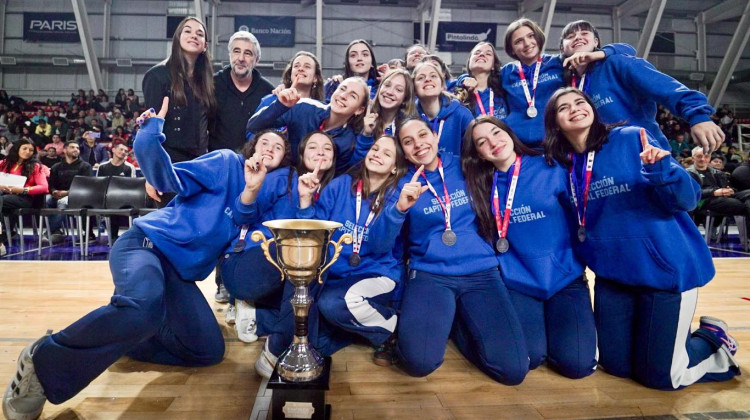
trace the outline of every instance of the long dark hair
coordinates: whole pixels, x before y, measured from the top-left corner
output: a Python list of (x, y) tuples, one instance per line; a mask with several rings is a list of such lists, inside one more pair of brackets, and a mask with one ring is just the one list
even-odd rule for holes
[(273, 129), (265, 129), (254, 134), (253, 138), (245, 143), (240, 149), (238, 153), (242, 155), (244, 159), (248, 159), (254, 155), (255, 151), (255, 147), (258, 141), (264, 134), (271, 133), (276, 135), (282, 139), (284, 146), (284, 156), (277, 169), (289, 166), (291, 165), (291, 146), (286, 136), (283, 132)]
[(22, 145), (29, 145), (32, 147), (33, 153), (29, 159), (22, 162), (21, 167), (21, 174), (27, 178), (32, 176), (35, 166), (39, 163), (37, 157), (37, 151), (33, 142), (22, 138), (13, 143), (13, 145), (9, 151), (7, 156), (0, 167), (0, 171), (9, 173), (15, 165), (19, 163), (20, 160), (19, 151)]
[(357, 39), (350, 42), (347, 47), (345, 54), (344, 61), (344, 79), (351, 77), (356, 76), (350, 67), (349, 60), (349, 54), (352, 47), (357, 44), (364, 44), (369, 51), (371, 59), (371, 66), (368, 72), (368, 79), (376, 80), (379, 76), (377, 69), (377, 62), (375, 57), (374, 52), (371, 46), (366, 40), (362, 39)]
[(490, 206), (491, 188), (495, 166), (490, 162), (480, 157), (473, 140), (473, 130), (478, 124), (489, 123), (506, 132), (513, 142), (513, 149), (516, 154), (522, 156), (534, 156), (542, 154), (530, 148), (522, 143), (506, 123), (491, 116), (484, 115), (477, 118), (470, 123), (463, 138), (461, 156), (461, 164), (472, 206), (477, 216), (480, 235), (491, 243), (496, 236), (497, 228), (495, 219)]
[(406, 173), (408, 168), (404, 153), (399, 141), (394, 135), (382, 135), (374, 142), (377, 143), (380, 139), (387, 138), (391, 139), (394, 143), (396, 151), (395, 162), (395, 171), (390, 173), (384, 183), (376, 190), (370, 190), (370, 175), (368, 170), (364, 161), (359, 165), (354, 167), (350, 171), (352, 178), (351, 190), (354, 195), (356, 192), (356, 187), (359, 180), (363, 181), (362, 193), (364, 197), (369, 197), (372, 193), (376, 194), (376, 198), (370, 202), (370, 211), (378, 215), (385, 206), (386, 196), (392, 193), (399, 181)]
[(323, 177), (320, 181), (320, 191), (334, 178), (336, 161), (337, 157), (336, 145), (331, 135), (322, 131), (311, 131), (301, 141), (298, 146), (297, 155), (297, 164), (294, 171), (290, 171), (287, 182), (287, 192), (291, 192), (291, 183), (294, 173), (302, 175), (312, 171), (312, 169), (306, 168), (304, 162), (304, 152), (309, 139), (314, 135), (319, 134), (328, 138), (333, 148), (333, 157), (330, 168), (325, 173)]
[(592, 110), (594, 119), (586, 140), (586, 149), (589, 150), (599, 151), (608, 140), (610, 129), (619, 124), (611, 125), (607, 125), (601, 122), (599, 114), (591, 99), (585, 93), (574, 87), (563, 87), (554, 92), (547, 103), (544, 114), (545, 133), (546, 137), (543, 144), (546, 158), (548, 164), (552, 165), (555, 160), (564, 165), (568, 166), (572, 164), (572, 160), (568, 155), (574, 151), (569, 141), (564, 135), (558, 126), (557, 121), (557, 100), (564, 95), (572, 93), (580, 96), (590, 105)]
[[(406, 91), (405, 89), (404, 98), (396, 114), (394, 125), (396, 127), (400, 126), (400, 123), (404, 118), (417, 115), (414, 98), (415, 97), (413, 80), (407, 70), (401, 69), (396, 69), (390, 71), (381, 81), (371, 108), (371, 112), (380, 114), (381, 107), (379, 97), (380, 91), (386, 82), (399, 75), (404, 76)], [(379, 117), (373, 131), (373, 135), (376, 139), (383, 135), (385, 128), (384, 121)], [(395, 129), (393, 135), (396, 136)]]
[[(597, 44), (593, 50), (598, 52), (601, 48), (601, 39), (597, 30), (591, 23), (585, 20), (578, 20), (569, 23), (564, 27), (560, 38), (559, 47), (561, 54), (564, 54), (563, 47), (563, 40), (569, 35), (577, 31), (589, 31), (593, 33), (596, 40), (597, 40)], [(573, 73), (576, 71), (570, 67), (566, 67), (563, 71), (563, 77), (564, 85), (567, 86), (571, 85)]]
[(215, 110), (216, 104), (214, 96), (213, 71), (210, 54), (207, 49), (200, 54), (195, 63), (192, 78), (188, 78), (188, 64), (180, 44), (180, 37), (186, 23), (191, 20), (200, 23), (207, 39), (206, 25), (196, 17), (186, 17), (179, 24), (172, 37), (172, 46), (170, 55), (164, 62), (168, 69), (171, 82), (171, 104), (183, 106), (187, 105), (187, 99), (183, 83), (187, 82), (197, 98), (210, 114)]
[(281, 78), (282, 82), (286, 88), (291, 87), (292, 83), (291, 77), (294, 63), (297, 58), (301, 56), (306, 56), (312, 59), (315, 64), (315, 72), (313, 85), (311, 86), (310, 98), (320, 101), (324, 100), (325, 97), (323, 87), (323, 79), (321, 66), (319, 61), (315, 55), (306, 51), (298, 51), (292, 58), (283, 72)]
[[(485, 41), (478, 43), (473, 47), (469, 57), (467, 59), (466, 64), (467, 74), (473, 77), (470, 67), (471, 55), (475, 49), (481, 46), (487, 45), (492, 49), (493, 57), (493, 64), (487, 82), (488, 86), (497, 98), (505, 98), (506, 94), (501, 82), (500, 70), (502, 64), (497, 54), (497, 52), (493, 44)], [(457, 87), (454, 92), (465, 107), (469, 108), (473, 114), (477, 106), (476, 103), (465, 88), (461, 87)]]

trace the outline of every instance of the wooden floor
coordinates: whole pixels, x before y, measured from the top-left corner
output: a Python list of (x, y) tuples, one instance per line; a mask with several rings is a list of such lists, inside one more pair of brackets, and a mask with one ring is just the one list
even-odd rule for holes
[[(750, 418), (750, 382), (747, 374), (725, 383), (698, 384), (681, 391), (663, 392), (647, 389), (631, 381), (613, 377), (599, 371), (587, 379), (568, 380), (543, 367), (531, 372), (520, 386), (508, 387), (495, 383), (467, 362), (452, 346), (448, 349), (444, 366), (426, 378), (411, 378), (395, 368), (381, 368), (371, 363), (371, 350), (363, 346), (353, 346), (333, 355), (331, 389), (328, 394), (333, 419), (549, 419), (668, 416), (681, 419)], [(260, 351), (261, 343), (243, 344), (223, 322), (224, 305), (213, 303), (213, 281), (204, 281), (201, 286), (215, 310), (227, 340), (227, 354), (223, 363), (210, 368), (179, 368), (141, 363), (123, 357), (76, 397), (58, 406), (47, 404), (42, 418), (61, 419), (248, 419), (251, 415), (261, 381), (254, 373), (252, 365)], [(107, 262), (22, 262), (2, 261), (0, 270), (0, 387), (15, 373), (17, 355), (23, 347), (49, 329), (59, 330), (91, 310), (108, 302), (113, 288)], [(700, 291), (698, 315), (709, 314), (726, 320), (741, 347), (737, 357), (743, 367), (750, 367), (750, 259), (715, 259), (718, 274), (714, 281)], [(256, 409), (255, 418), (264, 417), (265, 413)]]

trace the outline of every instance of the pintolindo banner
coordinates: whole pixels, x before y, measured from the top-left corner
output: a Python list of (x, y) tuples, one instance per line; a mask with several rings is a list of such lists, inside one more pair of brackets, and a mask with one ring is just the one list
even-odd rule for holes
[(77, 24), (74, 13), (40, 13), (24, 12), (24, 18), (23, 41), (66, 43), (76, 43), (80, 42)]

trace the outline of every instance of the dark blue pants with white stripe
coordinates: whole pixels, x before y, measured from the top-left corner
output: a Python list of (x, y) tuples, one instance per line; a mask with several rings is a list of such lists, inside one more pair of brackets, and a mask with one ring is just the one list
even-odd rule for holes
[(522, 382), (529, 369), (529, 358), (521, 326), (505, 286), (497, 268), (463, 276), (446, 276), (430, 274), (420, 271), (412, 271), (404, 290), (398, 329), (398, 350), (404, 369), (413, 376), (425, 376), (438, 369), (443, 362), (448, 340), (451, 336), (464, 356), (494, 380), (507, 385), (514, 385)]
[(115, 290), (109, 304), (91, 312), (61, 331), (44, 339), (35, 350), (33, 357), (36, 372), (49, 401), (58, 405), (74, 396), (122, 356), (127, 355), (137, 360), (179, 366), (206, 366), (219, 363), (223, 359), (225, 347), (223, 338), (214, 314), (195, 282), (182, 280), (171, 264), (158, 249), (150, 247), (150, 242), (140, 228), (133, 226), (116, 241), (110, 253), (110, 264)]
[(530, 369), (534, 369), (546, 361), (552, 369), (569, 378), (583, 378), (593, 373), (597, 365), (596, 350), (596, 330), (589, 289), (585, 278), (580, 277), (545, 301), (513, 290), (509, 292), (523, 329), (530, 358)]
[(599, 364), (607, 372), (616, 376), (632, 378), (650, 388), (669, 390), (679, 389), (697, 382), (729, 380), (739, 373), (739, 366), (729, 351), (713, 333), (700, 329), (690, 332), (697, 301), (697, 288), (680, 293), (624, 285), (598, 276), (595, 282), (594, 310), (598, 334)]

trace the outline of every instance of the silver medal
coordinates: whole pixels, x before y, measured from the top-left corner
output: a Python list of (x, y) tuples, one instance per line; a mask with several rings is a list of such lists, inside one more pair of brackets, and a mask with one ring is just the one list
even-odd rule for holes
[(533, 105), (528, 107), (526, 112), (528, 117), (531, 118), (535, 118), (538, 114), (537, 108)]
[(496, 248), (499, 253), (504, 253), (508, 251), (509, 249), (509, 241), (505, 238), (499, 238), (496, 243)]
[(442, 235), (442, 241), (445, 245), (449, 246), (453, 246), (457, 241), (457, 237), (455, 233), (451, 230), (446, 230)]

